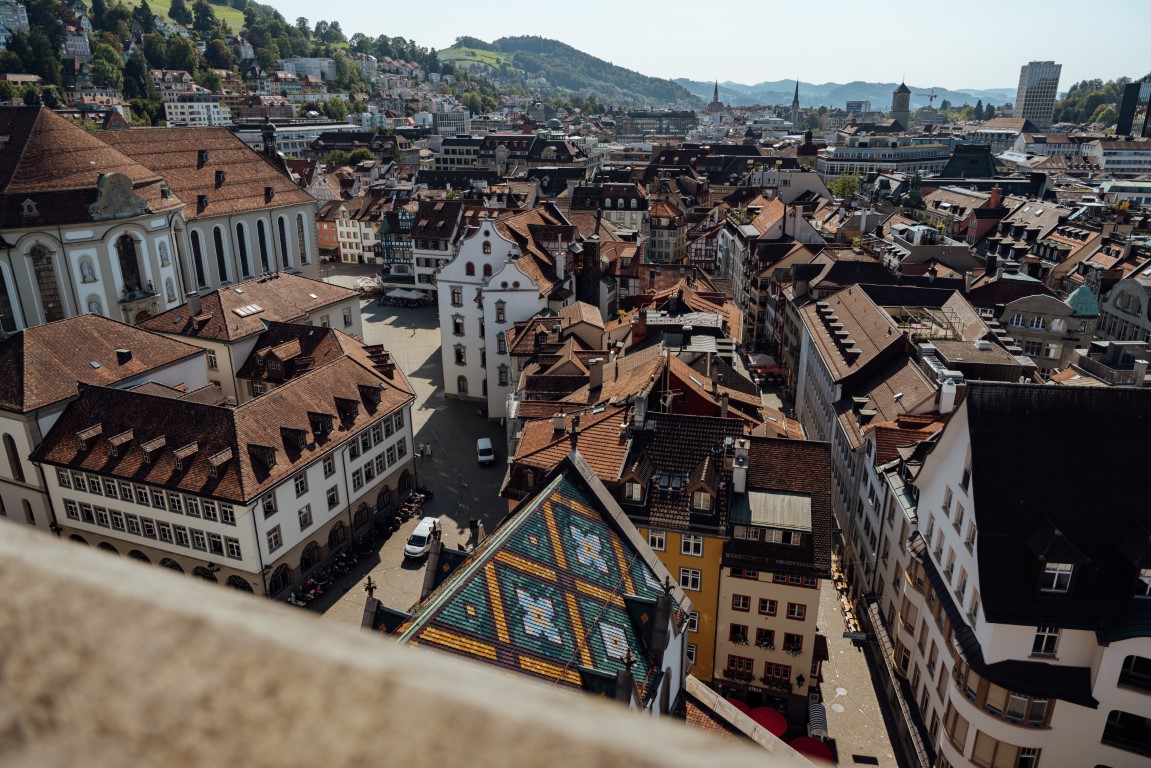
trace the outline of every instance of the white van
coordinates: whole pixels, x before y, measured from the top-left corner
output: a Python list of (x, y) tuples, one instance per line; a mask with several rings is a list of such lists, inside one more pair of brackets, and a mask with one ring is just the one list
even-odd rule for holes
[(476, 447), (478, 463), (483, 466), (494, 464), (496, 460), (496, 456), (492, 442), (489, 438), (481, 438), (477, 440)]

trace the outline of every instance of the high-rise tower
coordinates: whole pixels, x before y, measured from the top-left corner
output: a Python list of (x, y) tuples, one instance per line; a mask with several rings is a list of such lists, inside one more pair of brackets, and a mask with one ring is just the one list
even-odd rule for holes
[(1017, 118), (1021, 117), (1030, 121), (1038, 128), (1045, 129), (1051, 125), (1054, 105), (1056, 99), (1061, 69), (1061, 65), (1051, 61), (1033, 61), (1021, 67), (1019, 81), (1013, 115)]

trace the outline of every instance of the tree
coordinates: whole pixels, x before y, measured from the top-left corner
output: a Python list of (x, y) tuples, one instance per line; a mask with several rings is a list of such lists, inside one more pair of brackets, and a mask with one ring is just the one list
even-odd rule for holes
[(296, 19), (295, 26), (305, 37), (311, 37), (312, 33), (310, 28), (308, 19), (301, 16)]
[(983, 103), (980, 98), (974, 108), (973, 118), (976, 120), (983, 120)]
[(342, 99), (333, 96), (328, 98), (323, 104), (323, 113), (333, 120), (344, 120), (348, 114), (348, 103)]
[(44, 105), (52, 109), (59, 109), (65, 106), (64, 100), (58, 86), (50, 86), (40, 90), (40, 95)]
[(149, 32), (155, 28), (153, 17), (154, 15), (146, 0), (141, 0), (141, 4), (132, 9), (131, 14), (132, 19), (140, 28), (144, 32)]
[(168, 38), (166, 48), (166, 55), (167, 69), (188, 71), (193, 72), (198, 68), (199, 54), (190, 40), (182, 36), (174, 35)]
[(123, 87), (124, 95), (128, 100), (137, 99), (146, 99), (154, 95), (155, 86), (150, 75), (150, 68), (144, 51), (140, 47), (136, 47), (123, 67)]
[(221, 78), (219, 74), (213, 70), (209, 69), (199, 73), (196, 77), (197, 84), (215, 93), (220, 91), (221, 87)]
[(205, 50), (204, 57), (209, 67), (220, 69), (231, 69), (234, 62), (234, 58), (231, 51), (223, 40), (219, 38), (215, 38), (209, 42)]
[(945, 99), (941, 101), (940, 110), (942, 111), (951, 109), (952, 105), (951, 101)]
[(90, 20), (94, 28), (99, 29), (104, 29), (105, 17), (107, 6), (105, 0), (91, 0), (90, 15)]
[[(165, 36), (159, 33), (152, 33), (144, 36), (142, 48), (142, 54), (147, 64), (150, 68), (159, 69), (167, 68), (167, 42)], [(139, 51), (140, 47), (135, 48)]]
[(857, 191), (859, 184), (860, 178), (858, 174), (852, 173), (850, 174), (841, 174), (827, 184), (828, 189), (835, 197), (842, 198), (852, 197)]
[(215, 28), (217, 20), (213, 9), (207, 0), (195, 0), (192, 7), (193, 19), (193, 29), (198, 32), (203, 36), (207, 36)]
[(91, 67), (92, 80), (95, 84), (121, 90), (124, 84), (123, 71), (123, 64), (119, 55), (110, 45), (100, 43), (93, 53), (93, 61)]
[(37, 106), (41, 104), (41, 101), (39, 91), (36, 87), (30, 83), (25, 85), (21, 92), (21, 95), (25, 105), (33, 106)]
[(186, 0), (172, 0), (168, 14), (171, 19), (187, 27), (191, 26), (193, 22), (193, 16), (185, 1)]

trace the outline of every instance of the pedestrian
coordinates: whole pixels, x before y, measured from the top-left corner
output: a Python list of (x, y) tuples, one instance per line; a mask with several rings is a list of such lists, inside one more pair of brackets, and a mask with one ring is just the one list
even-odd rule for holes
[(430, 442), (425, 444), (426, 445), (426, 449), (427, 455), (429, 458), (432, 456), (432, 445)]
[(416, 326), (413, 324), (411, 332), (411, 336), (414, 337), (416, 334)]

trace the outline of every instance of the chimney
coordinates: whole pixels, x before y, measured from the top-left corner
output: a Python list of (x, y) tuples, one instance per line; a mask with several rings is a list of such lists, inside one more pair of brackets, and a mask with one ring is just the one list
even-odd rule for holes
[(201, 299), (197, 291), (191, 291), (186, 296), (186, 301), (192, 317), (199, 315), (202, 311)]
[(938, 410), (941, 415), (945, 415), (951, 413), (955, 408), (958, 392), (958, 384), (954, 378), (947, 378), (941, 385), (938, 396)]
[(634, 401), (633, 424), (634, 428), (639, 429), (643, 429), (646, 422), (646, 414), (648, 403), (648, 391), (641, 391), (636, 396)]
[(633, 342), (641, 341), (646, 338), (647, 324), (647, 309), (642, 309), (638, 311), (636, 327), (633, 331)]
[(596, 358), (589, 361), (589, 388), (594, 391), (602, 386), (603, 382), (604, 366), (605, 362), (603, 358)]
[(123, 366), (132, 360), (132, 353), (130, 349), (126, 348), (120, 348), (115, 350), (117, 358), (117, 364)]
[(937, 276), (937, 267), (933, 264), (927, 268), (926, 273), (930, 283), (934, 283)]
[(1145, 386), (1146, 376), (1149, 362), (1145, 359), (1137, 359), (1134, 361), (1133, 374), (1133, 384), (1136, 388)]
[(557, 433), (561, 433), (565, 431), (565, 414), (561, 413), (553, 414), (552, 421), (553, 431)]
[(997, 184), (996, 186), (992, 188), (988, 201), (988, 208), (993, 209), (1000, 207), (1003, 199), (1002, 190)]
[(740, 438), (734, 441), (734, 455), (732, 473), (733, 491), (738, 494), (746, 493), (749, 458), (749, 440), (745, 438)]
[(985, 268), (986, 273), (991, 273), (996, 272), (997, 274), (998, 257), (995, 253), (988, 252), (986, 257)]
[(721, 418), (727, 418), (729, 410), (729, 393), (725, 391), (721, 395), (720, 414), (719, 414)]

